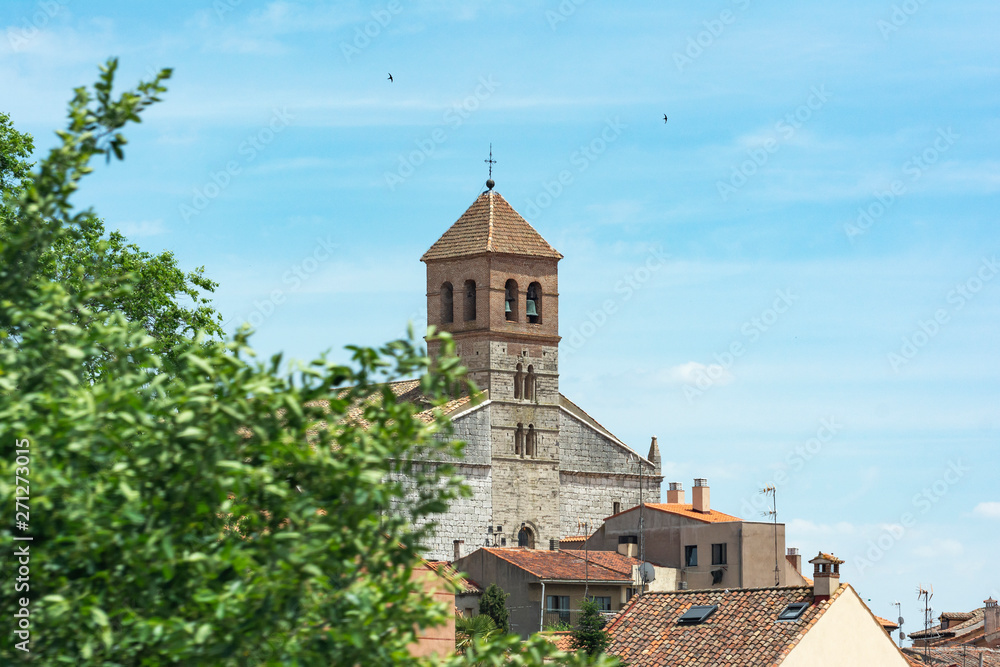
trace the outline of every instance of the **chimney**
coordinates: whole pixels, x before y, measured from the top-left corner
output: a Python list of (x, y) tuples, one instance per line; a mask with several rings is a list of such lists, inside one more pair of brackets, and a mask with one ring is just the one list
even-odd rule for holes
[(707, 480), (703, 478), (696, 478), (694, 481), (694, 487), (692, 490), (692, 501), (694, 510), (703, 513), (710, 513), (710, 504), (709, 499), (710, 495)]
[(801, 564), (802, 562), (800, 553), (798, 548), (787, 548), (786, 560), (794, 567), (797, 572), (801, 575), (802, 571)]
[(817, 556), (809, 561), (814, 567), (813, 577), (814, 583), (814, 602), (818, 603), (828, 599), (839, 589), (839, 565), (845, 562), (833, 555), (819, 552)]
[(996, 648), (1000, 647), (1000, 614), (1000, 609), (996, 600), (991, 597), (985, 601), (984, 618), (984, 638), (989, 648)]
[(667, 494), (667, 503), (679, 503), (683, 504), (685, 501), (685, 493), (680, 482), (670, 482)]
[(624, 556), (632, 558), (638, 558), (638, 545), (635, 543), (619, 543), (617, 549), (618, 553)]
[(454, 554), (454, 559), (452, 560), (458, 561), (461, 557), (461, 545), (464, 544), (464, 540), (453, 540)]

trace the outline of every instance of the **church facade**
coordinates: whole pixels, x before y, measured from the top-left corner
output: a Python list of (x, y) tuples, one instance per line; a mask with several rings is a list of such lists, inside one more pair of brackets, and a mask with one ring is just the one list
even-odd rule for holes
[[(655, 437), (645, 457), (634, 451), (559, 391), (558, 263), (562, 256), (490, 186), (420, 259), (426, 264), (428, 324), (452, 334), (458, 354), (483, 395), (481, 402), (461, 401), (450, 413), (456, 438), (467, 441), (466, 456), (457, 466), (474, 495), (453, 502), (447, 513), (436, 518), (438, 525), (427, 558), (435, 560), (455, 560), (486, 544), (548, 548), (551, 541), (596, 530), (608, 516), (645, 502), (660, 501), (661, 461)], [(428, 350), (432, 357), (438, 352), (433, 342)]]

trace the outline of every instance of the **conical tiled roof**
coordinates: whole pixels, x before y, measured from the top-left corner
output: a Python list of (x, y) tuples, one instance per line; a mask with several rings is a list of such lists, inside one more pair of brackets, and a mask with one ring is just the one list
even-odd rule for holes
[(422, 257), (421, 261), (427, 261), (479, 255), (486, 253), (499, 253), (561, 259), (562, 255), (546, 242), (542, 237), (499, 193), (489, 190), (480, 195), (459, 219), (440, 237)]

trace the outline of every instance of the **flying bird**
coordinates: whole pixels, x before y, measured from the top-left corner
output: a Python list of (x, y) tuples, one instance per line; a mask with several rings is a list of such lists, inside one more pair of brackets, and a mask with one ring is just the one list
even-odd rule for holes
[(665, 123), (667, 122), (668, 118), (666, 114), (664, 114), (663, 118)]
[(393, 82), (393, 78), (390, 72), (388, 75), (388, 80), (391, 82)]

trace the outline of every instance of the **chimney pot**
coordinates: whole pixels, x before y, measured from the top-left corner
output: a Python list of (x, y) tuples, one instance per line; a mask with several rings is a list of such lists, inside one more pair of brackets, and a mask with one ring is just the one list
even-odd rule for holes
[(693, 510), (703, 513), (710, 513), (710, 491), (706, 479), (697, 477), (694, 481), (694, 487), (692, 491), (692, 502)]
[(985, 600), (984, 619), (984, 637), (987, 647), (992, 648), (996, 648), (1000, 647), (1000, 608), (997, 604), (997, 601), (991, 597)]
[(685, 503), (685, 492), (680, 482), (670, 482), (667, 494), (667, 503)]
[(808, 562), (814, 564), (814, 601), (818, 603), (830, 598), (839, 588), (839, 567), (844, 561), (832, 555), (819, 552), (817, 556)]

